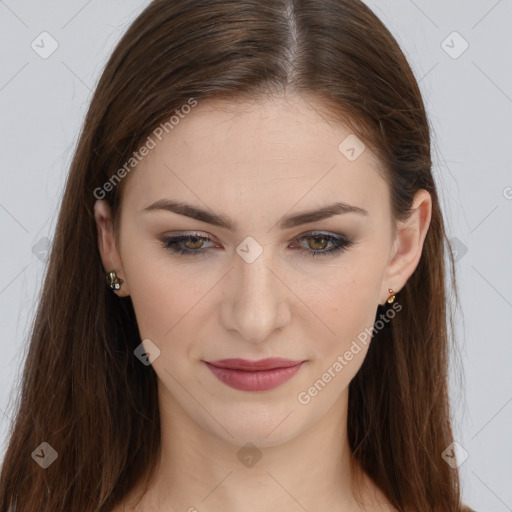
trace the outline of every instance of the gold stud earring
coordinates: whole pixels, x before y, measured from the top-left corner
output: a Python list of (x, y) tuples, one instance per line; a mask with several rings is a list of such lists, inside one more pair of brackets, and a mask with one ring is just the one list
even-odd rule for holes
[(393, 289), (389, 288), (388, 291), (390, 294), (390, 295), (387, 300), (387, 303), (393, 303), (394, 300), (396, 296), (394, 293)]
[(112, 271), (106, 274), (106, 281), (111, 290), (119, 290), (123, 281), (122, 279), (118, 277), (115, 271)]

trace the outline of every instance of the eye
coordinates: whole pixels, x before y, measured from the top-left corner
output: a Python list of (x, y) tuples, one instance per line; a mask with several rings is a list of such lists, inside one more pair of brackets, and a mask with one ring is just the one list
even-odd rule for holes
[[(313, 257), (334, 255), (334, 254), (347, 249), (353, 244), (353, 241), (343, 235), (336, 235), (320, 232), (311, 232), (313, 233), (308, 233), (296, 239), (301, 241), (305, 240), (307, 242), (306, 255)], [(331, 248), (326, 250), (329, 243), (332, 244)]]
[[(333, 255), (349, 248), (354, 242), (345, 236), (319, 232), (312, 232), (301, 236), (293, 241), (306, 241), (308, 247), (304, 248), (305, 254), (310, 257)], [(210, 247), (204, 247), (204, 244), (212, 241), (209, 237), (195, 233), (190, 233), (172, 237), (165, 237), (161, 238), (163, 247), (171, 251), (180, 255), (194, 256), (202, 254)], [(327, 249), (330, 243), (331, 247)]]
[[(186, 234), (173, 237), (165, 237), (161, 239), (164, 247), (172, 251), (181, 255), (190, 255), (192, 256), (204, 253), (203, 243), (207, 242), (211, 242), (211, 238), (194, 233), (190, 234)], [(191, 243), (184, 243), (189, 242)]]

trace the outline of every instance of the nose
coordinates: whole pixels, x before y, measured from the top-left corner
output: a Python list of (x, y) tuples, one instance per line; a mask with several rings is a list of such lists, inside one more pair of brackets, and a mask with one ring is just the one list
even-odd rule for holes
[(289, 300), (292, 293), (286, 285), (286, 278), (273, 264), (270, 250), (265, 249), (257, 259), (249, 263), (241, 257), (237, 256), (234, 261), (234, 268), (229, 272), (224, 284), (226, 288), (225, 298), (222, 308), (222, 320), (224, 327), (228, 330), (236, 330), (241, 338), (252, 343), (261, 343), (268, 339), (275, 330), (281, 329), (289, 323), (291, 317)]

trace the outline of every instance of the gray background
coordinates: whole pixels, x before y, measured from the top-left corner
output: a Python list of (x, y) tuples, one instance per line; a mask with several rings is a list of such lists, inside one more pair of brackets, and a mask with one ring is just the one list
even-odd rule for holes
[[(403, 0), (381, 1), (366, 1), (397, 38), (407, 56), (420, 83), (433, 131), (434, 169), (450, 238), (455, 239), (461, 308), (457, 313), (457, 341), (461, 360), (454, 359), (451, 372), (455, 438), (469, 455), (460, 467), (464, 500), (479, 512), (512, 511), (512, 371), (512, 271), (512, 176), (510, 152), (512, 145), (512, 0), (451, 1)], [(0, 226), (3, 248), (0, 252), (0, 349), (0, 459), (4, 452), (9, 418), (26, 349), (27, 336), (45, 268), (45, 250), (52, 237), (64, 181), (92, 91), (111, 50), (129, 24), (148, 2), (140, 0), (75, 0), (69, 1), (0, 0), (0, 66), (1, 152)], [(59, 46), (46, 60), (30, 47), (33, 41), (42, 46), (40, 34), (46, 30)], [(46, 35), (45, 50), (52, 48)], [(461, 381), (458, 365), (464, 367)]]

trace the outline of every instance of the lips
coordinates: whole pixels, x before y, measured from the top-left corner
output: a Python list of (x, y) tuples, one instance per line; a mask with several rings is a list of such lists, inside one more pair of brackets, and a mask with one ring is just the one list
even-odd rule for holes
[(236, 358), (237, 359), (226, 359), (208, 362), (212, 365), (221, 368), (227, 368), (232, 369), (253, 371), (260, 370), (269, 370), (279, 368), (287, 368), (301, 363), (301, 360), (295, 360), (280, 358), (270, 358), (254, 361)]
[(281, 358), (269, 358), (257, 361), (253, 361), (242, 359), (226, 359), (204, 363), (217, 378), (225, 384), (237, 390), (250, 391), (264, 391), (276, 388), (288, 380), (299, 371), (305, 361), (285, 359)]

